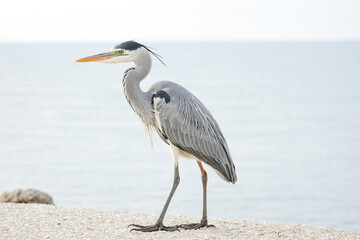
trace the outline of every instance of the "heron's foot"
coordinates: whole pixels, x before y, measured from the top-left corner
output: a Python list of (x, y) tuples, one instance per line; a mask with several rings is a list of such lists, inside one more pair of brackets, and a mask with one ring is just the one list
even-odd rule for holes
[(147, 226), (146, 226), (135, 224), (131, 224), (127, 227), (133, 227), (130, 231), (130, 232), (133, 231), (150, 232), (159, 231), (180, 231), (178, 227), (176, 226), (165, 226), (162, 224), (160, 224), (156, 223), (158, 224)]
[(199, 229), (205, 227), (214, 227), (215, 229), (215, 225), (208, 224), (207, 219), (202, 219), (200, 223), (196, 223), (184, 224), (177, 225), (174, 227), (181, 228), (187, 230), (194, 230)]

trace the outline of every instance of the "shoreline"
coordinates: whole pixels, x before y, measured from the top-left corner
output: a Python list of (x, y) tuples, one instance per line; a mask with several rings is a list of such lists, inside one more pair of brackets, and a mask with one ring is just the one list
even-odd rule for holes
[[(255, 223), (257, 222), (209, 219), (209, 224), (214, 224), (217, 228), (204, 228), (197, 230), (184, 230), (173, 232), (158, 232), (144, 233), (133, 231), (132, 233), (127, 226), (132, 223), (148, 225), (154, 224), (157, 219), (158, 215), (154, 214), (136, 213), (109, 211), (104, 211), (89, 209), (81, 209), (62, 207), (40, 204), (26, 204), (0, 203), (0, 239), (352, 239), (360, 239), (360, 233), (324, 227), (318, 227), (295, 224)], [(200, 221), (199, 219), (177, 216), (166, 216), (164, 225), (174, 225), (182, 223), (188, 223)]]

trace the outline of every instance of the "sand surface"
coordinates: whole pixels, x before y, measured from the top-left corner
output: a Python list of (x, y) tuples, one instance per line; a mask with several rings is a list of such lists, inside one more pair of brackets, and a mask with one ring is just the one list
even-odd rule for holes
[[(210, 224), (216, 225), (216, 228), (205, 228), (198, 230), (183, 230), (180, 232), (158, 232), (144, 233), (131, 231), (127, 226), (132, 223), (138, 223), (148, 225), (155, 223), (158, 214), (131, 213), (125, 212), (101, 211), (90, 209), (77, 209), (38, 204), (22, 204), (0, 203), (0, 239), (352, 239), (350, 240), (360, 239), (360, 233), (346, 231), (328, 228), (299, 225), (276, 224), (270, 223), (259, 223), (244, 221), (231, 221), (210, 219)], [(199, 221), (199, 219), (169, 216), (165, 220), (165, 225), (171, 225), (195, 222)]]

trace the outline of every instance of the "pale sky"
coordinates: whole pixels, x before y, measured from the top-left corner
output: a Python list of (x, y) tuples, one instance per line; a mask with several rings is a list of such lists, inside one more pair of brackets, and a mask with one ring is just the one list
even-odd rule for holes
[(179, 0), (175, 1), (167, 0), (100, 0), (96, 1), (84, 0), (5, 0), (1, 2), (0, 15), (0, 42), (74, 42), (83, 42), (118, 41), (132, 39), (144, 41), (270, 41), (304, 40), (308, 41), (317, 40), (360, 40), (360, 0)]

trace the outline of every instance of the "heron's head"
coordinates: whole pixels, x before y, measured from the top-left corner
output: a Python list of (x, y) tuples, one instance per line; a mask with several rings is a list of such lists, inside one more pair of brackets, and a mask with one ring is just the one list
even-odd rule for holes
[(112, 63), (138, 62), (142, 58), (150, 58), (150, 53), (156, 57), (164, 64), (161, 60), (161, 56), (157, 54), (152, 51), (147, 47), (141, 44), (134, 41), (126, 41), (111, 48), (110, 51), (103, 53), (94, 55), (76, 60), (76, 62), (93, 62)]

